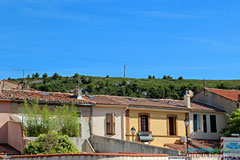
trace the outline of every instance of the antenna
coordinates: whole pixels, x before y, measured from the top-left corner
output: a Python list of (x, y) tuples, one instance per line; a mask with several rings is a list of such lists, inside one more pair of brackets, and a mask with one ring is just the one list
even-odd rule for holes
[(25, 73), (26, 69), (13, 69), (16, 71), (21, 71), (23, 76), (23, 80), (25, 77)]
[(16, 71), (21, 71), (23, 76), (22, 78), (25, 79), (25, 75), (26, 71), (31, 71), (33, 70), (25, 69), (13, 69)]

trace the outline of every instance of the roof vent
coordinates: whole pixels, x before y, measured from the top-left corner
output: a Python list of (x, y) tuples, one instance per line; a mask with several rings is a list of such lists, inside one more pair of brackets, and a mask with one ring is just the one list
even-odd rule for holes
[(155, 99), (147, 99), (152, 102), (157, 102), (157, 100)]
[(95, 98), (96, 96), (87, 95), (88, 98)]
[(129, 97), (125, 98), (132, 101), (137, 101), (137, 99), (135, 98)]
[(40, 92), (41, 95), (49, 96), (49, 93)]

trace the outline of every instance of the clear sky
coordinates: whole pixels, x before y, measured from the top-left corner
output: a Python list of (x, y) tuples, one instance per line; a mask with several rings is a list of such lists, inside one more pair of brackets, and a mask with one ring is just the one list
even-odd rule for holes
[(126, 64), (126, 77), (145, 78), (149, 75), (154, 75), (161, 78), (164, 74), (173, 76), (175, 78), (182, 76), (187, 79), (240, 79), (240, 1), (238, 0), (0, 0), (0, 79), (11, 77), (15, 78), (23, 76), (21, 72), (13, 69), (26, 69), (29, 74), (35, 72), (52, 74), (56, 72), (62, 75), (70, 76), (77, 72), (82, 75), (103, 76), (109, 75), (113, 77), (118, 77), (123, 76), (123, 65)]

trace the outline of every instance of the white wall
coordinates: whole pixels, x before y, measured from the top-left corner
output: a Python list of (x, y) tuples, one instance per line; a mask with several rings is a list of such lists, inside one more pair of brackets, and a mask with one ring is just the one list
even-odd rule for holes
[[(208, 140), (214, 139), (219, 139), (220, 135), (221, 136), (223, 135), (219, 132), (221, 132), (224, 127), (225, 129), (225, 114), (223, 113), (213, 113), (195, 112), (191, 112), (190, 115), (189, 120), (190, 118), (190, 138), (197, 139), (210, 139)], [(194, 132), (193, 118), (193, 114), (199, 114), (201, 118), (201, 130), (196, 132)], [(216, 115), (217, 132), (216, 133), (212, 133), (211, 131), (210, 124), (210, 115)], [(203, 131), (203, 115), (206, 115), (207, 119), (207, 131), (205, 134)]]
[[(97, 105), (93, 107), (92, 120), (92, 132), (94, 135), (103, 136), (120, 139), (122, 139), (122, 130), (124, 133), (125, 127), (126, 126), (122, 125), (122, 115), (125, 110), (125, 107), (113, 106), (103, 106)], [(115, 115), (115, 135), (106, 135), (106, 114), (108, 113), (114, 113)]]

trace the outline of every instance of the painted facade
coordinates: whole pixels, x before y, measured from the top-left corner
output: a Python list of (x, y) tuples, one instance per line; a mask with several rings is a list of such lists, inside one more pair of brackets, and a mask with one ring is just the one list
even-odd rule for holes
[[(189, 116), (190, 122), (190, 138), (195, 139), (214, 140), (218, 140), (219, 138), (220, 137), (224, 135), (222, 134), (221, 133), (222, 129), (226, 128), (225, 121), (225, 113), (219, 112), (197, 112), (191, 112)], [(211, 125), (211, 116), (215, 116), (216, 118), (216, 127)], [(196, 118), (198, 116), (199, 116), (199, 120), (197, 120), (197, 127), (194, 128), (194, 114)], [(198, 127), (199, 125), (199, 129)], [(196, 126), (196, 123), (195, 124)]]
[[(92, 131), (94, 135), (96, 135), (114, 138), (120, 139), (124, 139), (124, 118), (125, 114), (126, 106), (112, 105), (100, 105), (96, 104), (98, 105), (93, 106), (92, 121)], [(109, 134), (107, 133), (107, 129), (106, 120), (107, 122), (106, 115), (109, 114), (114, 114), (115, 116), (114, 125), (115, 129), (115, 133), (113, 134)]]
[[(184, 121), (184, 120), (188, 114), (184, 110), (183, 112), (177, 111), (165, 111), (157, 110), (129, 109), (127, 115), (128, 116), (126, 122), (126, 139), (130, 141), (141, 142), (139, 143), (144, 143), (139, 140), (138, 132), (141, 131), (141, 126), (140, 115), (148, 115), (149, 117), (148, 126), (149, 124), (149, 131), (152, 131), (153, 141), (146, 142), (151, 145), (163, 147), (165, 145), (163, 144), (172, 143), (181, 143), (181, 136), (186, 136)], [(176, 117), (176, 135), (170, 135), (169, 130), (169, 117)], [(136, 130), (134, 137), (131, 133), (131, 129), (133, 126)]]

